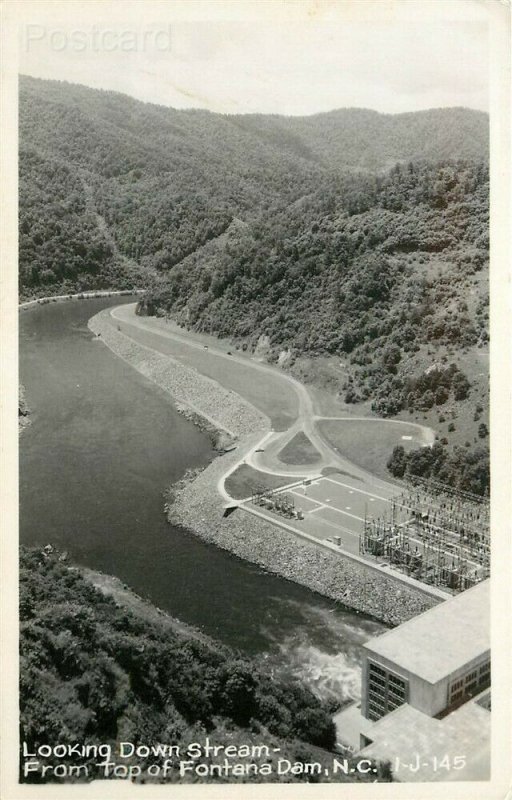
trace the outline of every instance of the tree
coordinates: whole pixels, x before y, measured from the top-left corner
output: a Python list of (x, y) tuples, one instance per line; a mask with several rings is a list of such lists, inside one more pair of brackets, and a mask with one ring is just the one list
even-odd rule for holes
[(454, 396), (455, 400), (463, 400), (467, 398), (469, 392), (470, 386), (469, 380), (467, 378), (462, 372), (458, 371), (453, 377), (452, 382), (452, 387), (454, 392)]
[(387, 467), (388, 469), (394, 477), (402, 478), (404, 476), (407, 464), (407, 458), (404, 447), (398, 444), (393, 450), (392, 454), (387, 463)]
[(486, 438), (488, 435), (488, 429), (486, 424), (485, 423), (481, 423), (478, 428), (478, 434), (479, 438)]
[(435, 405), (441, 405), (445, 403), (449, 396), (448, 389), (442, 385), (437, 387), (435, 394)]

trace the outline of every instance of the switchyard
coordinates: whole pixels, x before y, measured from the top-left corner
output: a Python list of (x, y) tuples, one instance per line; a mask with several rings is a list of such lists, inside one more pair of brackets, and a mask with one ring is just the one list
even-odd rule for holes
[(342, 552), (361, 557), (379, 568), (388, 567), (391, 574), (399, 574), (452, 595), (457, 594), (489, 577), (490, 559), (490, 534), (489, 499), (458, 490), (435, 481), (417, 478), (401, 486), (381, 483), (373, 487), (345, 474), (332, 474), (297, 482), (282, 488), (270, 488), (264, 485), (253, 485), (251, 496), (241, 503), (248, 511), (252, 508), (259, 514), (278, 524), (278, 517), (296, 532)]
[(303, 511), (295, 509), (295, 505), (294, 498), (286, 493), (260, 485), (252, 487), (251, 500), (252, 504), (256, 505), (279, 514), (288, 519), (303, 519)]
[(398, 494), (391, 498), (388, 513), (376, 518), (366, 514), (359, 544), (360, 554), (373, 556), (388, 563), (393, 567), (424, 583), (446, 588), (455, 593), (469, 588), (489, 576), (490, 560), (490, 533), (489, 500), (439, 483), (417, 478)]

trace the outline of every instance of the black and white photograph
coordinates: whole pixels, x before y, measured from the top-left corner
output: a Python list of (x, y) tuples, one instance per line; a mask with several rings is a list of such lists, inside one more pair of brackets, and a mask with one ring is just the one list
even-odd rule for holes
[(510, 780), (510, 446), (509, 125), (510, 5), (499, 0), (302, 0), (19, 2), (3, 1), (3, 152), (2, 295), (4, 432), (1, 452), (5, 502), (3, 575), (3, 799), (151, 797), (168, 784), (173, 797), (234, 796), (330, 796), (385, 797), (503, 798)]

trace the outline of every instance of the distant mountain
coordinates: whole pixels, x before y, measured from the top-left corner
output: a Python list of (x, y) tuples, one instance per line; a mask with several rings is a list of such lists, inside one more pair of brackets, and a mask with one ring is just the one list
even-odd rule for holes
[(448, 108), (392, 115), (364, 109), (350, 108), (304, 117), (282, 117), (263, 115), (250, 115), (233, 118), (240, 127), (275, 145), (282, 151), (320, 163), (329, 168), (353, 168), (376, 171), (388, 168), (399, 162), (424, 160), (439, 161), (453, 158), (474, 160), (487, 159), (489, 145), (488, 114), (463, 108)]
[(117, 169), (138, 166), (148, 172), (165, 167), (184, 167), (190, 158), (212, 159), (215, 164), (231, 164), (232, 172), (240, 163), (251, 168), (260, 161), (271, 162), (277, 157), (321, 164), (328, 168), (384, 169), (399, 161), (426, 159), (441, 160), (452, 158), (477, 159), (488, 158), (488, 114), (463, 108), (448, 108), (393, 115), (359, 108), (341, 109), (305, 117), (288, 117), (273, 115), (222, 115), (200, 110), (179, 110), (143, 103), (121, 94), (53, 81), (45, 81), (22, 76), (20, 80), (20, 120), (22, 136), (35, 136), (56, 153), (80, 163), (87, 163), (92, 150), (117, 149), (117, 160), (111, 152), (106, 163), (97, 157), (93, 165), (107, 177)]
[(20, 291), (24, 295), (101, 286), (123, 286), (143, 283), (147, 274), (168, 269), (224, 231), (236, 216), (248, 221), (261, 212), (275, 214), (301, 198), (319, 190), (337, 191), (346, 171), (382, 171), (396, 162), (461, 158), (475, 161), (488, 158), (488, 120), (485, 114), (464, 109), (445, 109), (393, 116), (360, 109), (347, 109), (306, 117), (282, 117), (266, 115), (230, 116), (201, 111), (172, 109), (140, 102), (123, 95), (60, 82), (20, 77)]

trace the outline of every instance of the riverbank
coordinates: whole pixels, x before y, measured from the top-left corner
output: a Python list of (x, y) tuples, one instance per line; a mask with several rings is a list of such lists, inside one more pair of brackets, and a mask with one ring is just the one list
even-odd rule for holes
[(25, 388), (23, 384), (19, 384), (18, 399), (18, 430), (20, 435), (31, 423), (30, 416), (30, 409), (27, 404), (26, 397)]
[(113, 599), (118, 607), (131, 611), (145, 622), (151, 624), (158, 624), (166, 630), (187, 638), (206, 644), (220, 646), (213, 639), (199, 630), (176, 618), (154, 605), (151, 601), (143, 599), (132, 589), (115, 576), (107, 574), (82, 566), (75, 566), (69, 568), (77, 572), (104, 595)]
[(73, 293), (61, 295), (54, 295), (34, 298), (21, 302), (18, 306), (19, 310), (25, 310), (38, 305), (44, 305), (55, 302), (59, 302), (71, 300), (83, 300), (110, 297), (113, 296), (120, 296), (141, 295), (146, 290), (134, 288), (135, 289), (113, 290), (104, 290), (88, 291), (77, 293)]
[[(287, 670), (277, 674), (272, 662), (258, 656), (251, 657), (195, 631), (153, 608), (110, 577), (69, 564), (67, 556), (51, 545), (20, 549), (20, 649), (23, 667), (20, 719), (22, 741), (37, 741), (38, 731), (60, 731), (58, 741), (71, 745), (84, 739), (84, 728), (90, 741), (105, 742), (112, 752), (119, 752), (120, 742), (139, 742), (143, 731), (146, 743), (172, 741), (179, 753), (208, 733), (209, 741), (219, 746), (220, 757), (209, 761), (223, 763), (226, 746), (243, 748), (264, 741), (269, 747), (255, 751), (256, 762), (270, 766), (272, 753), (292, 763), (298, 760), (309, 764), (321, 759), (321, 775), (329, 782), (336, 735), (331, 704), (317, 697)], [(132, 776), (146, 783), (156, 775), (157, 783), (190, 783), (189, 776), (170, 766), (167, 771), (147, 774), (148, 763), (162, 763), (168, 754), (155, 753), (153, 758), (142, 752), (126, 758), (126, 766), (139, 765)], [(79, 783), (106, 777), (96, 758), (86, 753), (82, 761), (87, 768), (74, 776)], [(295, 781), (294, 772), (286, 777), (267, 766), (265, 782)], [(40, 782), (55, 782), (51, 767), (55, 761), (49, 753), (49, 773), (43, 773)], [(245, 774), (227, 772), (225, 782), (244, 782)], [(342, 772), (331, 780), (353, 782), (358, 776)], [(210, 774), (200, 773), (201, 782), (210, 783)], [(371, 771), (371, 781), (378, 779), (381, 772)], [(382, 779), (389, 780), (389, 770), (382, 769)]]
[(89, 320), (89, 329), (113, 352), (162, 389), (174, 399), (177, 410), (202, 428), (215, 440), (216, 448), (222, 450), (233, 446), (238, 439), (254, 431), (262, 432), (269, 428), (269, 421), (264, 415), (234, 392), (227, 390), (215, 381), (203, 375), (196, 370), (185, 366), (170, 356), (158, 353), (134, 341), (122, 333), (114, 323), (107, 308)]

